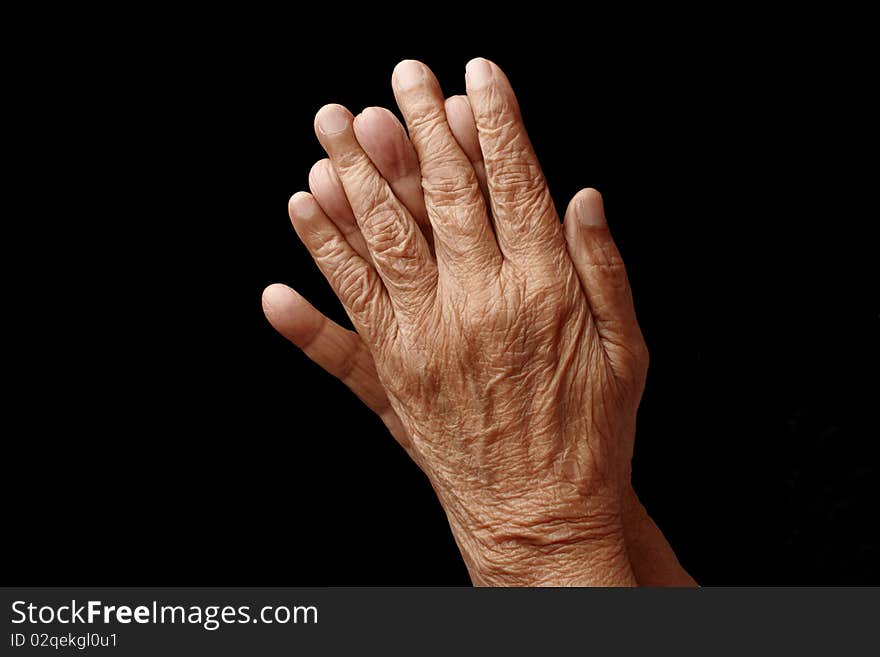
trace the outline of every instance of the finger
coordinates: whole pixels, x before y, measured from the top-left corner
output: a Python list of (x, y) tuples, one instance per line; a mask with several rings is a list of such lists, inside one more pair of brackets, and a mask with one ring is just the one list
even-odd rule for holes
[(577, 193), (569, 203), (564, 222), (565, 234), (569, 254), (579, 277), (600, 337), (608, 343), (622, 346), (625, 350), (644, 343), (636, 318), (631, 292), (624, 264), (607, 226), (602, 198), (598, 191), (588, 188)]
[(504, 73), (495, 64), (481, 58), (468, 62), (466, 80), (468, 98), (475, 118), (487, 179), (498, 243), (506, 258), (534, 260), (559, 251), (564, 246), (558, 217), (543, 174), (523, 124), (515, 95)]
[(380, 346), (387, 335), (395, 330), (394, 313), (386, 290), (374, 267), (360, 256), (356, 252), (310, 194), (298, 191), (291, 199), (289, 205), (290, 216), (295, 230), (347, 311), (357, 330), (372, 347)]
[(410, 323), (417, 320), (426, 307), (433, 302), (437, 269), (425, 237), (412, 217), (379, 173), (356, 139), (352, 126), (352, 115), (341, 105), (326, 105), (316, 114), (315, 128), (318, 138), (330, 158), (337, 173), (366, 242), (375, 267), (387, 290), (396, 316)]
[(326, 317), (295, 291), (284, 285), (276, 284), (266, 288), (263, 294), (263, 308), (267, 318), (275, 329), (298, 347), (312, 360), (352, 389), (365, 404), (377, 413), (385, 411), (389, 402), (379, 382), (372, 357), (357, 334), (342, 327)]
[(371, 263), (371, 258), (364, 238), (358, 226), (352, 210), (333, 166), (329, 159), (325, 158), (314, 164), (309, 174), (309, 187), (312, 194), (326, 214), (336, 226), (359, 255)]
[(428, 68), (418, 61), (406, 60), (396, 66), (392, 79), (395, 97), (406, 122), (413, 145), (419, 158), (425, 201), (434, 236), (438, 266), (461, 280), (472, 276), (475, 271), (481, 273), (497, 271), (501, 264), (501, 255), (497, 246), (475, 172), (451, 131), (446, 119), (444, 99), (437, 80)]
[(457, 95), (446, 98), (445, 105), (447, 118), (451, 131), (465, 154), (469, 159), (478, 179), (486, 204), (487, 209), (491, 207), (487, 184), (485, 168), (475, 121), (467, 96), (463, 95)]
[(305, 299), (294, 290), (284, 285), (274, 284), (263, 290), (262, 305), (267, 319), (278, 332), (298, 347), (313, 361), (344, 384), (366, 405), (381, 417), (395, 438), (405, 446), (409, 447), (409, 439), (378, 378), (372, 356), (358, 334), (339, 326), (316, 309)]
[(381, 175), (389, 184), (395, 195), (406, 207), (419, 225), (429, 242), (432, 241), (430, 225), (427, 217), (420, 175), (419, 162), (414, 149), (403, 127), (394, 115), (386, 108), (372, 107), (364, 110), (354, 118), (354, 131), (358, 141)]

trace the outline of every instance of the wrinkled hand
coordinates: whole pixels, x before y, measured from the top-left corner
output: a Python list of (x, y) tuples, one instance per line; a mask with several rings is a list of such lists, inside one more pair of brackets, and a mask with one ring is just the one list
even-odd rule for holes
[[(661, 579), (659, 572), (686, 577), (633, 495), (629, 481), (636, 411), (645, 381), (647, 352), (635, 318), (625, 270), (608, 231), (599, 194), (587, 189), (573, 197), (562, 225), (523, 126), (512, 90), (500, 69), (483, 59), (468, 64), (467, 96), (445, 100), (432, 73), (419, 62), (403, 62), (396, 68), (392, 84), (412, 141), (388, 111), (373, 108), (354, 118), (342, 106), (325, 106), (315, 119), (318, 137), (331, 159), (315, 166), (309, 179), (313, 194), (295, 194), (290, 207), (295, 229), (342, 301), (358, 333), (346, 331), (321, 315), (287, 287), (271, 286), (263, 297), (268, 318), (278, 329), (349, 386), (377, 413), (430, 479), (442, 503), (475, 584), (630, 584)], [(659, 539), (666, 564), (636, 563)]]

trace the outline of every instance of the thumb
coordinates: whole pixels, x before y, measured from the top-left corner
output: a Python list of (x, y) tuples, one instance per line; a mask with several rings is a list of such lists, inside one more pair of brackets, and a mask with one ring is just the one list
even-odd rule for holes
[(608, 229), (602, 197), (595, 189), (587, 188), (580, 191), (572, 198), (565, 213), (564, 228), (568, 252), (579, 278), (600, 336), (607, 344), (620, 347), (624, 353), (638, 353), (646, 348), (636, 319), (630, 287), (623, 261)]

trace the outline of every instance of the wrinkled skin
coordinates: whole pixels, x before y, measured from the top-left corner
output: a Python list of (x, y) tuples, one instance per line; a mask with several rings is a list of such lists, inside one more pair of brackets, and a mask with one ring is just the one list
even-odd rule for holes
[(693, 584), (636, 498), (629, 483), (636, 413), (645, 382), (649, 357), (636, 320), (624, 267), (607, 227), (601, 198), (595, 190), (582, 190), (573, 198), (561, 223), (520, 117), (514, 94), (500, 68), (484, 59), (468, 64), (467, 95), (445, 99), (431, 71), (419, 62), (401, 62), (391, 82), (410, 137), (389, 111), (373, 107), (354, 117), (341, 105), (324, 106), (316, 117), (316, 134), (330, 157), (316, 164), (309, 177), (312, 194), (298, 193), (290, 201), (292, 224), (346, 308), (358, 333), (339, 328), (286, 286), (273, 285), (264, 292), (264, 309), (272, 324), (373, 408), (433, 484), (475, 584), (495, 585), (574, 584)]

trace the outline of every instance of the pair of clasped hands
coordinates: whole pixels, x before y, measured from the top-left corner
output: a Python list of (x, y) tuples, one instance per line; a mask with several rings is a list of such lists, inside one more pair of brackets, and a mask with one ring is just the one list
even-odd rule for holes
[(607, 226), (600, 194), (589, 188), (575, 194), (561, 223), (507, 79), (498, 66), (480, 57), (466, 65), (466, 94), (445, 99), (435, 76), (425, 64), (407, 59), (396, 66), (391, 82), (406, 128), (387, 109), (371, 107), (354, 116), (343, 105), (324, 105), (315, 116), (315, 132), (328, 157), (314, 164), (309, 176), (310, 193), (297, 192), (288, 203), (293, 227), (346, 309), (356, 333), (329, 320), (292, 289), (278, 283), (265, 289), (262, 305), (271, 324), (324, 369), (341, 380), (383, 420), (389, 431), (430, 479), (476, 586), (694, 585), (631, 488), (630, 476), (637, 410), (646, 379), (648, 353), (636, 319), (625, 269)]

